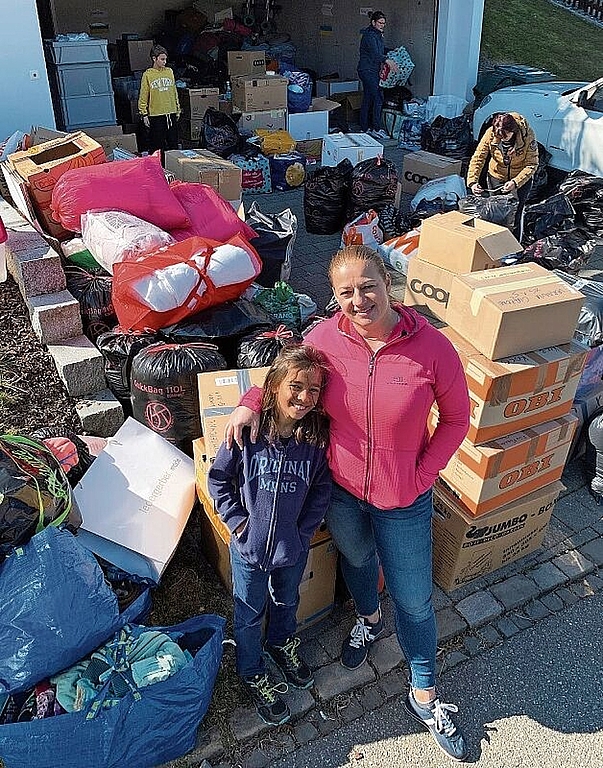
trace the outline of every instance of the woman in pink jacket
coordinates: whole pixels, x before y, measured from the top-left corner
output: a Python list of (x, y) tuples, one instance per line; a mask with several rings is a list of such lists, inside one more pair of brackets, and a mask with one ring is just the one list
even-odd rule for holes
[[(431, 528), (433, 483), (465, 436), (469, 423), (469, 402), (465, 376), (460, 360), (450, 341), (412, 309), (389, 300), (390, 278), (378, 253), (365, 246), (352, 246), (337, 252), (330, 263), (329, 276), (341, 312), (314, 327), (305, 339), (326, 354), (331, 370), (322, 403), (330, 419), (329, 463), (335, 483), (327, 523), (341, 556), (342, 571), (358, 612), (356, 622), (342, 647), (341, 664), (351, 670), (365, 663), (370, 645), (384, 632), (377, 589), (379, 562), (396, 609), (397, 636), (411, 670), (411, 686), (405, 705), (408, 713), (429, 729), (441, 749), (458, 761), (467, 754), (464, 737), (449, 715), (457, 707), (440, 702), (435, 687), (437, 630), (432, 598)], [(242, 427), (250, 424), (252, 441), (257, 433), (258, 390), (251, 390), (236, 410), (226, 437), (239, 441)], [(439, 408), (438, 426), (430, 437), (426, 423), (434, 401)]]

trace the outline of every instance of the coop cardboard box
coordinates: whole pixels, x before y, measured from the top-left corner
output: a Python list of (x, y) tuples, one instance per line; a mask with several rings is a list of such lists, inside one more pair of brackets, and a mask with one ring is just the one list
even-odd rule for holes
[(571, 411), (575, 393), (588, 352), (587, 348), (573, 341), (565, 345), (549, 347), (503, 359), (497, 362), (489, 360), (451, 328), (447, 327), (440, 331), (452, 342), (460, 357), (467, 381), (471, 405), (469, 430), (466, 438), (473, 443), (483, 443), (567, 414)]
[(201, 419), (208, 461), (212, 462), (223, 439), (224, 431), (230, 415), (239, 402), (242, 395), (252, 386), (262, 387), (269, 367), (248, 369), (233, 369), (225, 371), (209, 372), (198, 374), (198, 384)]
[(462, 161), (421, 150), (406, 154), (403, 159), (402, 180), (402, 192), (413, 194), (424, 184), (430, 180), (456, 174), (462, 174)]
[(569, 343), (573, 336), (584, 297), (580, 291), (567, 284), (555, 274), (534, 263), (528, 263), (509, 267), (455, 275), (450, 286), (449, 306), (446, 319), (449, 325), (487, 357), (494, 360), (550, 346)]
[(360, 85), (360, 81), (356, 79), (330, 78), (323, 78), (316, 81), (316, 93), (318, 97), (325, 97), (330, 98), (335, 94), (357, 92), (361, 90)]
[(228, 72), (231, 78), (249, 75), (261, 75), (266, 73), (266, 56), (264, 51), (228, 51), (227, 57), (228, 59)]
[[(440, 478), (445, 482), (473, 516), (481, 516), (545, 486), (561, 477), (578, 421), (575, 416), (570, 414), (476, 446), (466, 438), (440, 474)], [(436, 427), (433, 412), (430, 416), (429, 429)]]
[(557, 499), (565, 488), (561, 482), (554, 482), (545, 488), (537, 490), (519, 500), (506, 505), (476, 520), (470, 516), (456, 498), (441, 483), (436, 483), (434, 491), (434, 516), (432, 521), (433, 541), (433, 578), (444, 591), (451, 591), (535, 551), (541, 545)]
[[(300, 602), (297, 614), (298, 627), (302, 628), (312, 625), (330, 613), (333, 607), (334, 600), (337, 552), (324, 522), (317, 530), (311, 541), (308, 559), (300, 585)], [(221, 581), (227, 589), (231, 589), (231, 574), (229, 548), (230, 532), (215, 511), (214, 505), (207, 491), (207, 472), (210, 465), (207, 459), (208, 454), (203, 438), (193, 441), (197, 490), (204, 512), (202, 516), (202, 545), (204, 553), (220, 577)]]
[(345, 158), (349, 159), (353, 166), (366, 159), (383, 155), (383, 145), (367, 134), (363, 133), (353, 134), (336, 133), (324, 136), (321, 162), (323, 166), (336, 166)]
[(223, 198), (230, 201), (241, 200), (241, 169), (232, 163), (207, 150), (188, 149), (186, 150), (170, 150), (165, 153), (165, 168), (173, 173), (179, 179), (183, 181), (205, 183), (217, 190)]
[(287, 129), (291, 136), (297, 141), (302, 141), (321, 138), (329, 133), (329, 112), (340, 107), (339, 103), (322, 97), (313, 98), (309, 111), (302, 113), (291, 113), (288, 117), (288, 125)]
[(416, 255), (409, 260), (405, 290), (404, 302), (405, 306), (425, 307), (430, 313), (441, 320), (446, 322), (450, 298), (450, 287), (454, 273), (424, 261)]
[(271, 76), (259, 77), (255, 75), (247, 75), (233, 79), (232, 84), (232, 104), (242, 112), (274, 110), (287, 108), (287, 93), (288, 79), (278, 76)]
[(256, 130), (260, 129), (273, 131), (278, 130), (285, 130), (287, 123), (287, 109), (277, 109), (275, 110), (270, 110), (251, 112), (243, 112), (240, 117), (238, 123), (239, 130), (242, 135), (252, 135)]
[(219, 106), (219, 88), (186, 88), (178, 89), (178, 94), (183, 116), (195, 120), (202, 119), (208, 107), (218, 110)]

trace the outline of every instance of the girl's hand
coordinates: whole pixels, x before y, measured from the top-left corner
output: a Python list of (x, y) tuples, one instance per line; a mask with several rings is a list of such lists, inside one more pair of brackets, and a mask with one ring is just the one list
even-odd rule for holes
[(388, 64), (392, 72), (397, 72), (399, 68), (398, 64), (394, 61), (391, 59), (386, 59), (386, 64)]
[(149, 117), (145, 115), (145, 116), (142, 117), (142, 121), (146, 129), (150, 128), (150, 122)]
[(228, 449), (232, 448), (233, 439), (240, 448), (243, 449), (242, 432), (244, 427), (250, 426), (251, 430), (250, 437), (252, 443), (256, 443), (260, 420), (260, 415), (246, 406), (241, 405), (235, 408), (230, 417), (225, 429), (224, 440)]
[(480, 194), (484, 191), (482, 187), (479, 183), (475, 183), (471, 185), (470, 189), (472, 193), (476, 195)]
[(246, 525), (246, 521), (244, 521), (238, 525), (234, 532), (234, 533), (238, 538), (240, 535), (243, 531)]
[(511, 180), (507, 182), (502, 186), (502, 192), (506, 194), (511, 192), (518, 188), (517, 187), (516, 183), (512, 180)]

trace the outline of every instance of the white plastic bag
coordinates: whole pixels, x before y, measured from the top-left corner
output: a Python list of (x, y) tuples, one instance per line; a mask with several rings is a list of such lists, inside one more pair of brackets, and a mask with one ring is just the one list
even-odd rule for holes
[(379, 216), (375, 210), (372, 209), (359, 215), (353, 221), (346, 224), (342, 232), (341, 247), (356, 245), (366, 245), (372, 248), (377, 248), (383, 241), (383, 232), (379, 225)]
[(395, 270), (407, 275), (408, 271), (408, 266), (410, 259), (416, 256), (418, 252), (420, 233), (420, 228), (416, 228), (411, 230), (380, 245), (377, 250), (386, 264), (390, 265)]
[(464, 179), (458, 175), (454, 174), (448, 176), (436, 178), (429, 181), (422, 185), (412, 199), (410, 205), (410, 211), (414, 212), (422, 200), (433, 200), (437, 198), (457, 203), (459, 200), (467, 195), (467, 190)]
[(468, 103), (464, 98), (452, 95), (429, 96), (426, 105), (426, 121), (431, 122), (439, 115), (446, 118), (451, 118), (456, 117), (462, 114)]

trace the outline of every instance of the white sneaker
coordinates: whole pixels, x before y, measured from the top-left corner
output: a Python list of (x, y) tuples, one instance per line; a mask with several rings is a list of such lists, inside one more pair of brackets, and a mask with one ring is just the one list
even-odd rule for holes
[(385, 140), (389, 140), (391, 137), (385, 130), (381, 129), (375, 132), (375, 137), (378, 138)]

